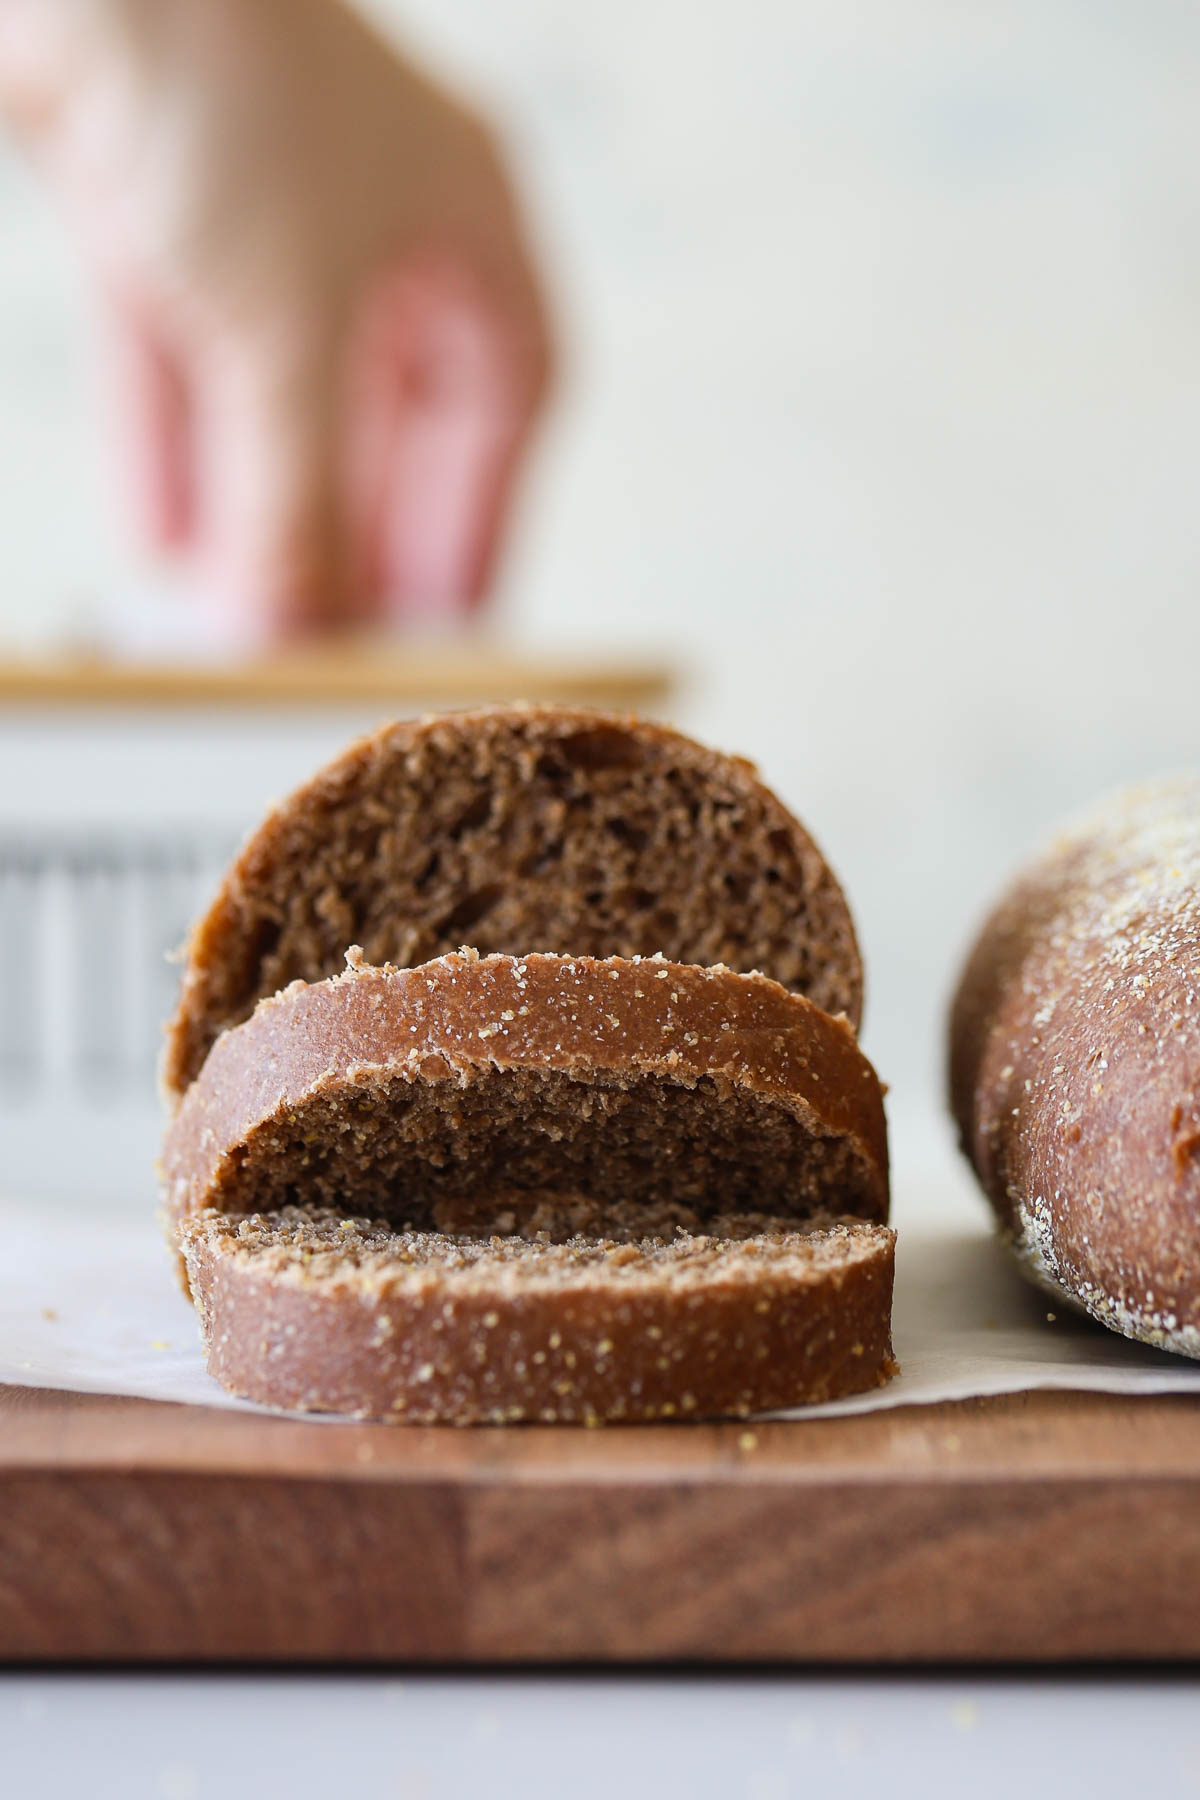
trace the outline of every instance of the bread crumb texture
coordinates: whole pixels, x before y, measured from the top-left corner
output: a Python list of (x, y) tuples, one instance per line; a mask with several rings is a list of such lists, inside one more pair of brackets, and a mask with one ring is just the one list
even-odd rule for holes
[(863, 975), (849, 910), (836, 880), (810, 836), (747, 765), (655, 724), (588, 710), (527, 705), (396, 723), (355, 744), (273, 812), (246, 844), (189, 940), (178, 1012), (168, 1032), (163, 1081), (176, 1099), (196, 1075), (219, 1032), (249, 1017), (257, 1001), (299, 978), (313, 983), (338, 971), (347, 945), (358, 945), (367, 964), (412, 967), (469, 942), (484, 952), (542, 951), (595, 956), (664, 954), (675, 962), (762, 971), (858, 1026)]

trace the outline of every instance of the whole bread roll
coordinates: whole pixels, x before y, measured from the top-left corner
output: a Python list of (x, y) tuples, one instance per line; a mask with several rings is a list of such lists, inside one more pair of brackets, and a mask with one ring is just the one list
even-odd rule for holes
[(1116, 1332), (1187, 1356), (1200, 1357), (1200, 778), (1185, 778), (1136, 787), (1112, 797), (1064, 835), (1016, 881), (983, 927), (952, 1003), (949, 1087), (962, 1144), (1022, 1265), (1047, 1290), (1070, 1299)]
[(810, 836), (743, 760), (708, 749), (674, 731), (632, 718), (571, 708), (525, 705), (395, 723), (353, 745), (272, 812), (246, 843), (189, 939), (178, 1010), (167, 1032), (163, 1084), (178, 1100), (222, 1031), (247, 1019), (258, 1001), (298, 978), (311, 982), (336, 974), (348, 944), (361, 944), (367, 963), (413, 966), (470, 942), (481, 951), (630, 957), (660, 952), (674, 962), (760, 971), (859, 1026), (863, 974), (851, 918), (840, 887)]

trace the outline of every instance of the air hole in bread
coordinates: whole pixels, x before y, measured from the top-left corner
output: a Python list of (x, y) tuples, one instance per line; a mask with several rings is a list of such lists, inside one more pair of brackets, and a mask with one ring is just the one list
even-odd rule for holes
[(559, 750), (568, 763), (576, 768), (591, 772), (603, 770), (631, 768), (641, 761), (641, 750), (636, 738), (627, 730), (616, 727), (601, 726), (596, 728), (573, 732), (559, 740)]
[(450, 911), (442, 921), (439, 929), (443, 938), (456, 939), (471, 931), (497, 903), (503, 890), (496, 884), (468, 894)]
[(454, 839), (460, 839), (467, 833), (477, 829), (488, 821), (492, 808), (492, 794), (488, 787), (471, 802), (449, 828), (449, 835)]
[(632, 825), (622, 816), (606, 818), (605, 825), (610, 835), (627, 845), (632, 852), (638, 852), (645, 849), (648, 839), (647, 832)]

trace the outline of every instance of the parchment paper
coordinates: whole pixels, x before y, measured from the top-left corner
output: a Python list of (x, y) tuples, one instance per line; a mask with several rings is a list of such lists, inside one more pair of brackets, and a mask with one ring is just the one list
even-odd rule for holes
[[(797, 1412), (796, 1417), (815, 1417), (1047, 1387), (1125, 1393), (1200, 1392), (1200, 1364), (1121, 1339), (1047, 1299), (1025, 1283), (991, 1235), (987, 1213), (939, 1124), (893, 1134), (894, 1217), (899, 1233), (893, 1338), (903, 1373), (876, 1393)], [(194, 1315), (178, 1289), (152, 1214), (111, 1218), (16, 1196), (0, 1199), (0, 1382), (222, 1406), (239, 1406), (205, 1374)]]

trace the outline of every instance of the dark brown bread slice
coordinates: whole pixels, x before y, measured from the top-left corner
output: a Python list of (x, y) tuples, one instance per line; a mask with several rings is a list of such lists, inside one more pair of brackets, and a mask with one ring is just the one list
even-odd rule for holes
[(630, 718), (566, 708), (524, 706), (395, 724), (355, 744), (271, 814), (242, 850), (189, 941), (179, 1008), (167, 1034), (163, 1081), (175, 1097), (194, 1079), (219, 1032), (248, 1018), (256, 1002), (298, 977), (312, 982), (336, 973), (348, 944), (360, 943), (368, 963), (411, 966), (471, 942), (484, 952), (648, 955), (660, 951), (674, 961), (761, 971), (859, 1025), (863, 976), (851, 919), (840, 888), (812, 839), (743, 761), (713, 752), (672, 731)]
[(210, 1372), (231, 1391), (268, 1405), (414, 1423), (507, 1423), (521, 1420), (586, 1423), (738, 1415), (838, 1397), (880, 1385), (894, 1370), (889, 1336), (894, 1240), (889, 1229), (857, 1222), (741, 1239), (680, 1236), (673, 1240), (473, 1238), (393, 1232), (384, 1224), (292, 1209), (245, 1219), (209, 1212), (188, 1219), (181, 1233), (189, 1280), (200, 1307)]
[(1022, 874), (987, 921), (971, 955), (953, 1005), (950, 1032), (950, 1095), (963, 1146), (1026, 1270), (1052, 1291), (1066, 1295), (1115, 1331), (1189, 1356), (1200, 1356), (1200, 780), (1193, 778), (1139, 787), (1111, 798)]
[(172, 1223), (206, 1209), (242, 1214), (277, 1210), (298, 1201), (421, 1229), (439, 1224), (439, 1206), (474, 1207), (478, 1229), (494, 1230), (504, 1195), (582, 1195), (610, 1213), (617, 1205), (682, 1206), (700, 1227), (716, 1214), (762, 1210), (793, 1220), (829, 1213), (885, 1221), (888, 1207), (887, 1145), (880, 1084), (848, 1026), (764, 977), (646, 960), (452, 954), (415, 969), (369, 969), (355, 954), (340, 978), (289, 987), (219, 1039), (168, 1128), (163, 1160), (165, 1206)]
[(744, 1413), (864, 1390), (889, 1376), (893, 1235), (881, 1226), (888, 1207), (886, 1134), (879, 1083), (848, 1026), (764, 977), (649, 960), (449, 955), (413, 970), (369, 969), (354, 952), (344, 975), (313, 985), (296, 983), (218, 1041), (171, 1123), (164, 1154), (167, 1213), (178, 1229), (189, 1284), (202, 1315), (211, 1372), (231, 1390), (269, 1404), (422, 1422), (640, 1419)]

